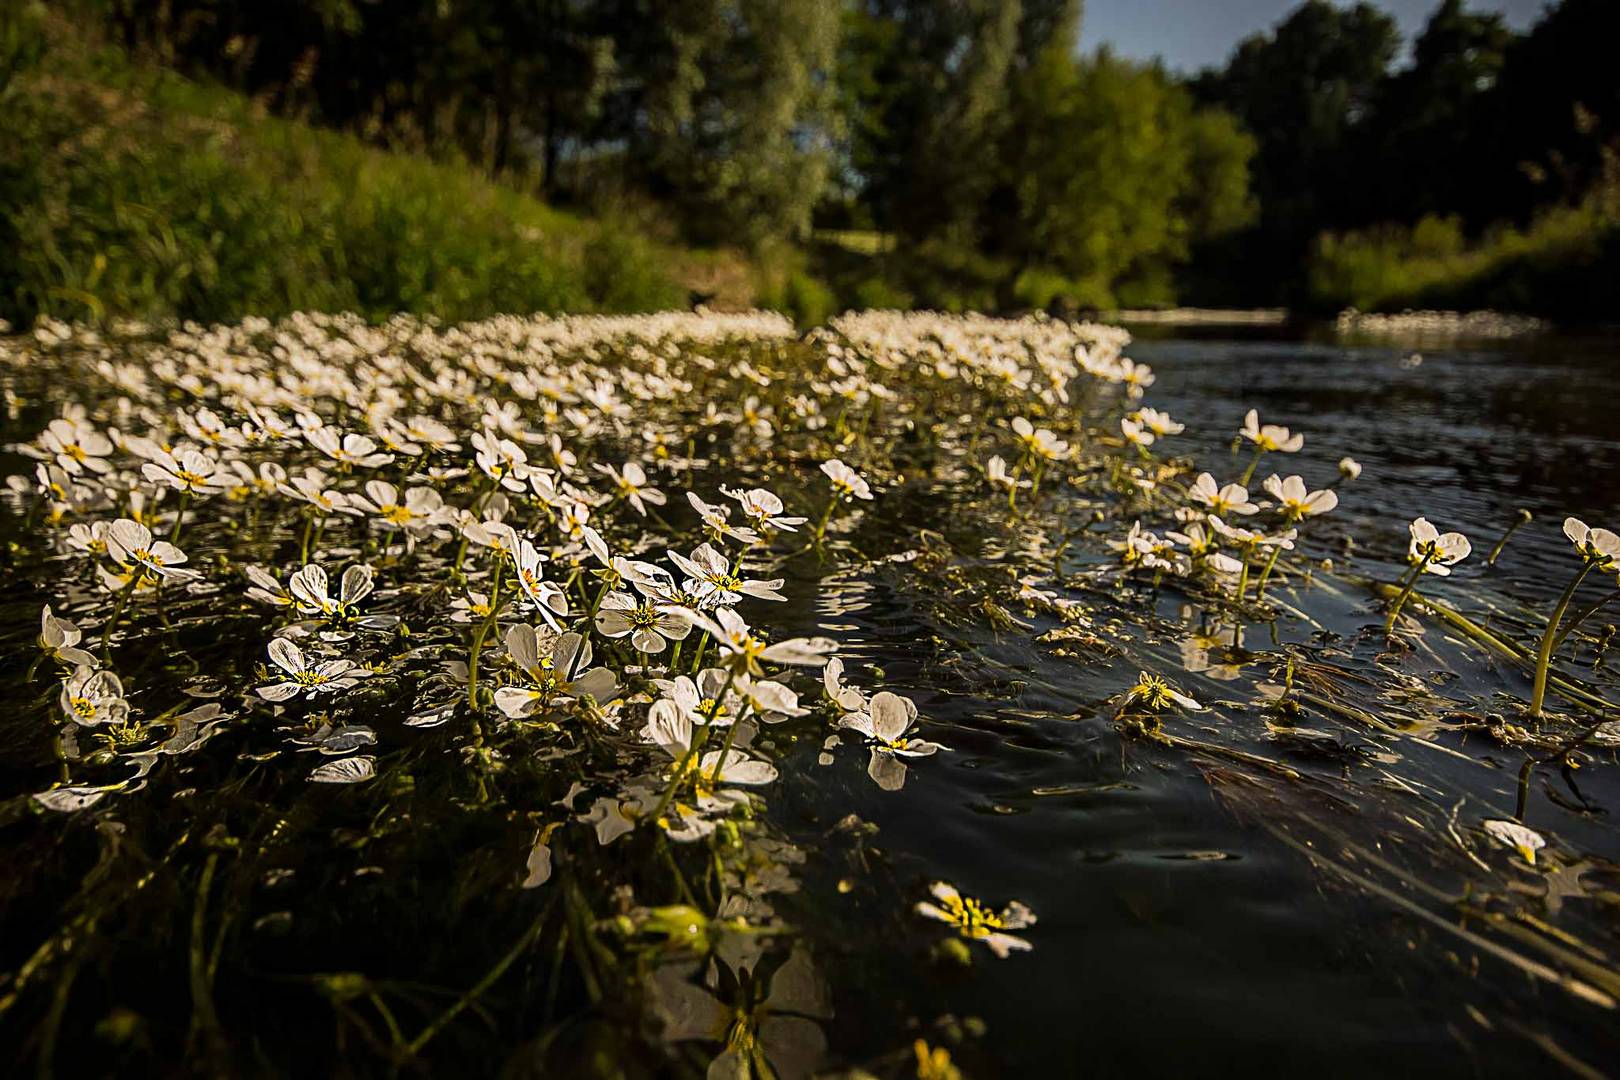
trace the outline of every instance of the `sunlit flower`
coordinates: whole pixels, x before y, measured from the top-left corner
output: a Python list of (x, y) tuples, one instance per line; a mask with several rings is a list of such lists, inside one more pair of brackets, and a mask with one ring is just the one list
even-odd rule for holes
[(836, 496), (843, 499), (873, 500), (873, 494), (866, 480), (843, 462), (836, 458), (823, 462), (820, 469), (830, 480)]
[(667, 502), (664, 493), (648, 484), (645, 472), (637, 462), (625, 462), (621, 469), (599, 464), (594, 467), (613, 481), (616, 493), (630, 504), (638, 514), (646, 515), (646, 505), (663, 506)]
[(784, 579), (760, 580), (746, 579), (732, 569), (731, 561), (707, 543), (694, 550), (689, 558), (673, 550), (668, 552), (669, 558), (687, 578), (687, 588), (700, 599), (717, 604), (735, 604), (745, 596), (774, 601), (785, 601), (786, 597), (779, 592)]
[(95, 659), (88, 651), (77, 647), (82, 637), (81, 631), (72, 623), (56, 618), (53, 614), (50, 606), (46, 605), (42, 610), (39, 644), (46, 656), (72, 666), (94, 667)]
[(1174, 705), (1193, 711), (1204, 711), (1204, 706), (1189, 696), (1178, 691), (1161, 676), (1144, 671), (1139, 674), (1138, 682), (1127, 691), (1122, 706), (1127, 709), (1136, 708), (1156, 713)]
[(729, 663), (749, 675), (763, 675), (761, 661), (797, 666), (821, 667), (825, 664), (828, 654), (836, 650), (837, 643), (827, 638), (795, 638), (769, 644), (754, 634), (746, 622), (732, 607), (717, 608), (712, 618), (696, 612), (687, 612), (685, 616), (700, 629), (710, 634)]
[(1274, 473), (1264, 481), (1263, 486), (1266, 491), (1278, 500), (1279, 508), (1284, 517), (1291, 521), (1295, 521), (1329, 512), (1338, 505), (1338, 495), (1329, 489), (1308, 492), (1302, 477), (1295, 475), (1282, 479)]
[(1450, 574), (1450, 567), (1466, 558), (1471, 553), (1471, 544), (1463, 534), (1456, 532), (1442, 534), (1425, 518), (1420, 517), (1414, 520), (1409, 527), (1410, 537), (1408, 560), (1412, 565), (1421, 567), (1423, 572), (1445, 577)]
[(109, 555), (116, 563), (139, 566), (159, 578), (180, 581), (192, 580), (202, 575), (192, 571), (179, 568), (188, 560), (186, 554), (170, 542), (155, 539), (147, 527), (129, 519), (116, 519), (109, 527), (105, 537)]
[(59, 704), (62, 714), (70, 721), (84, 727), (94, 727), (107, 724), (119, 725), (128, 719), (129, 709), (120, 680), (113, 672), (106, 670), (95, 671), (87, 667), (80, 667), (64, 682), (59, 697)]
[(1206, 472), (1199, 475), (1188, 492), (1189, 498), (1207, 508), (1211, 514), (1224, 516), (1229, 514), (1250, 515), (1257, 513), (1259, 507), (1251, 501), (1246, 487), (1239, 484), (1218, 485), (1211, 473)]
[(142, 465), (142, 474), (148, 480), (187, 494), (198, 495), (212, 494), (224, 490), (225, 480), (217, 461), (193, 450), (183, 450), (176, 453), (164, 453), (159, 457)]
[(1616, 559), (1620, 557), (1620, 536), (1609, 530), (1601, 528), (1589, 528), (1585, 523), (1574, 517), (1567, 517), (1562, 530), (1584, 560), (1600, 571), (1612, 569)]
[(641, 653), (658, 654), (665, 649), (669, 640), (682, 640), (688, 636), (692, 628), (691, 622), (678, 611), (644, 598), (639, 600), (627, 592), (612, 592), (604, 597), (594, 620), (597, 631), (609, 638), (629, 637), (632, 647)]
[(495, 703), (502, 713), (513, 719), (529, 717), (544, 709), (564, 707), (588, 696), (600, 705), (610, 699), (617, 689), (617, 681), (612, 671), (604, 667), (592, 667), (593, 652), (589, 641), (575, 632), (543, 638), (534, 626), (519, 623), (508, 629), (504, 642), (507, 654), (527, 681), (527, 685), (502, 686), (495, 691)]
[(108, 459), (115, 448), (110, 440), (80, 419), (64, 417), (52, 421), (40, 437), (40, 444), (60, 468), (70, 474), (88, 473), (105, 474), (113, 467)]
[(1041, 461), (1054, 461), (1062, 459), (1069, 453), (1070, 445), (1047, 428), (1037, 428), (1026, 418), (1021, 416), (1013, 418), (1011, 425), (1023, 451), (1030, 459)]
[(1485, 832), (1498, 842), (1517, 851), (1527, 863), (1534, 865), (1537, 860), (1537, 852), (1546, 846), (1546, 841), (1540, 834), (1515, 821), (1496, 819), (1484, 821), (1483, 826)]
[(905, 697), (886, 691), (880, 691), (872, 697), (869, 707), (861, 711), (847, 713), (839, 722), (839, 728), (855, 731), (865, 737), (871, 752), (867, 774), (880, 788), (890, 791), (899, 790), (904, 784), (907, 770), (900, 758), (924, 757), (933, 755), (945, 747), (929, 741), (907, 737), (906, 733), (916, 720), (918, 713), (915, 703)]
[(277, 702), (286, 700), (302, 694), (308, 697), (339, 692), (357, 686), (365, 671), (356, 668), (352, 661), (341, 658), (326, 660), (312, 665), (296, 645), (284, 638), (275, 638), (269, 643), (268, 650), (270, 658), (286, 677), (281, 681), (259, 687), (256, 692), (266, 700)]
[(1270, 424), (1260, 426), (1257, 411), (1252, 409), (1246, 415), (1241, 433), (1242, 437), (1255, 445), (1259, 450), (1289, 453), (1297, 452), (1304, 446), (1304, 434), (1293, 434), (1287, 427)]
[(983, 942), (998, 958), (1005, 958), (1013, 951), (1028, 951), (1033, 947), (1028, 940), (1005, 932), (1033, 926), (1037, 920), (1028, 907), (1015, 900), (998, 912), (971, 898), (962, 896), (956, 888), (944, 882), (936, 881), (929, 888), (936, 902), (920, 901), (915, 909), (920, 915), (952, 925), (961, 936), (970, 940)]

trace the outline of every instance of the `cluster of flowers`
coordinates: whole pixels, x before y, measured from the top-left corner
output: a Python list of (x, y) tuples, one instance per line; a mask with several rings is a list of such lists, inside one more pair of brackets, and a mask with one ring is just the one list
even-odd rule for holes
[[(123, 325), (115, 339), (53, 323), (39, 326), (25, 352), (79, 392), (21, 451), (37, 460), (32, 474), (6, 479), (13, 505), (45, 522), (53, 544), (108, 598), (98, 603), (73, 586), (43, 615), (40, 645), (63, 670), (59, 707), (61, 782), (34, 797), (43, 808), (73, 811), (140, 788), (162, 754), (194, 751), (221, 726), (269, 711), (287, 747), (320, 755), (310, 781), (360, 783), (379, 775), (379, 706), (403, 708), (406, 728), (466, 725), (465, 750), (477, 768), (499, 769), (519, 738), (620, 748), (556, 804), (604, 844), (644, 827), (686, 844), (755, 820), (760, 790), (780, 777), (767, 734), (786, 721), (819, 715), (866, 746), (871, 780), (891, 792), (905, 784), (907, 765), (945, 748), (917, 734), (919, 709), (898, 692), (852, 687), (830, 638), (770, 636), (748, 611), (788, 599), (773, 568), (798, 551), (833, 546), (882, 492), (867, 470), (889, 468), (867, 426), (909, 424), (918, 404), (889, 384), (923, 377), (969, 396), (1062, 409), (1085, 384), (1115, 385), (1134, 401), (1153, 374), (1123, 357), (1123, 332), (1069, 323), (873, 313), (845, 317), (810, 338), (818, 366), (780, 354), (795, 330), (777, 315), (699, 313), (628, 318), (504, 319), (445, 329), (403, 318), (375, 327), (346, 316), (310, 316), (168, 332)], [(113, 662), (140, 622), (172, 613), (259, 619), (266, 632), (256, 672), (218, 673), (217, 703), (187, 714), (132, 708)], [(1012, 426), (1021, 455), (1014, 471), (991, 464), (992, 482), (1028, 486), (1072, 451), (1067, 440), (1020, 417)], [(818, 450), (818, 476), (788, 490), (757, 481), (781, 440)], [(704, 454), (722, 437), (730, 454), (715, 489), (695, 481), (716, 467)], [(553, 825), (537, 837), (529, 869), (548, 866)], [(819, 702), (791, 673), (820, 668)], [(962, 933), (1007, 951), (980, 919)]]

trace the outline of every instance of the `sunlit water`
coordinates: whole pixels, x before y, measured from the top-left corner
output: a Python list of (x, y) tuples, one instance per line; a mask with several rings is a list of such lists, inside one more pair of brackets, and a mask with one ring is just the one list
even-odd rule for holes
[[(829, 918), (851, 925), (847, 960), (872, 998), (840, 1013), (843, 1034), (883, 1046), (898, 998), (901, 1017), (950, 1008), (989, 1023), (992, 1066), (1011, 1075), (1201, 1074), (1226, 1061), (1258, 1074), (1499, 1073), (1550, 1066), (1549, 1045), (1606, 1070), (1617, 1044), (1613, 1015), (1530, 977), (1446, 932), (1460, 921), (1442, 904), (1374, 868), (1370, 876), (1440, 922), (1320, 869), (1267, 825), (1338, 857), (1337, 836), (1384, 855), (1450, 894), (1460, 894), (1469, 866), (1434, 868), (1424, 850), (1455, 806), (1463, 823), (1513, 814), (1518, 756), (1479, 737), (1435, 736), (1465, 758), (1309, 716), (1305, 722), (1365, 756), (1352, 765), (1336, 755), (1280, 750), (1253, 715), (1200, 720), (1218, 742), (1283, 760), (1320, 784), (1275, 783), (1261, 794), (1233, 763), (1119, 742), (1098, 704), (1134, 680), (1134, 660), (1084, 664), (1056, 658), (1021, 634), (979, 633), (943, 655), (932, 641), (940, 600), (896, 582), (850, 589), (864, 656), (916, 695), (954, 752), (936, 770), (914, 770), (903, 799), (876, 792), (848, 759), (798, 801), (819, 825), (851, 812), (881, 828), (874, 842), (892, 855), (896, 900), (835, 907)], [(1423, 349), (1303, 343), (1295, 340), (1137, 340), (1130, 353), (1156, 369), (1152, 403), (1188, 420), (1198, 459), (1218, 476), (1235, 477), (1247, 459), (1229, 446), (1247, 408), (1310, 433), (1298, 467), (1316, 487), (1330, 481), (1339, 456), (1354, 455), (1366, 469), (1310, 546), (1351, 569), (1392, 580), (1409, 519), (1420, 514), (1474, 538), (1476, 556), (1435, 593), (1463, 598), (1483, 585), (1547, 606), (1573, 565), (1557, 523), (1569, 512), (1597, 522), (1620, 519), (1620, 344), (1607, 340)], [(908, 886), (937, 875), (981, 896), (1023, 898), (1040, 916), (1035, 951), (938, 986), (905, 966), (870, 972)], [(1534, 789), (1526, 821), (1589, 845), (1584, 888), (1617, 887), (1614, 779), (1595, 774), (1581, 788), (1602, 810), (1577, 815)], [(1330, 658), (1377, 653), (1353, 635), (1380, 620), (1363, 593), (1340, 597), (1302, 589), (1295, 599), (1331, 633), (1285, 618), (1282, 635)], [(1252, 627), (1246, 643), (1260, 655), (1232, 682), (1186, 677), (1202, 700), (1252, 699), (1252, 679), (1275, 674), (1266, 627)], [(1471, 651), (1453, 652), (1463, 684), (1484, 692), (1523, 684)], [(1613, 949), (1614, 908), (1573, 898), (1560, 913)], [(1520, 506), (1537, 515), (1488, 571), (1482, 559)], [(1418, 659), (1396, 665), (1419, 679), (1452, 680), (1448, 666)], [(981, 527), (934, 512), (930, 524), (972, 540)], [(1171, 672), (1180, 667), (1173, 633), (1152, 644)], [(1526, 875), (1512, 886), (1537, 897), (1545, 887)], [(1347, 560), (1341, 538), (1354, 536), (1357, 554)]]
[[(911, 767), (903, 793), (881, 792), (866, 776), (866, 753), (846, 745), (820, 765), (815, 741), (796, 743), (770, 814), (807, 852), (802, 889), (783, 905), (813, 937), (837, 1010), (826, 1028), (834, 1060), (871, 1061), (923, 1035), (939, 1042), (943, 1014), (969, 1030), (956, 1056), (971, 1075), (1178, 1075), (1238, 1066), (1254, 1074), (1512, 1073), (1562, 1064), (1608, 1070), (1617, 1047), (1614, 1007), (1558, 983), (1583, 961), (1612, 971), (1620, 842), (1611, 819), (1620, 787), (1599, 768), (1582, 773), (1578, 795), (1553, 770), (1533, 777), (1524, 820), (1557, 840), (1561, 855), (1550, 878), (1477, 841), (1479, 822), (1514, 814), (1520, 752), (1466, 727), (1524, 695), (1525, 676), (1427, 620), (1420, 649), (1389, 653), (1360, 575), (1393, 581), (1413, 516), (1472, 536), (1476, 555), (1430, 593), (1525, 637), (1520, 601), (1544, 612), (1572, 565), (1557, 524), (1567, 512), (1608, 526), (1620, 521), (1620, 343), (1553, 339), (1493, 348), (1403, 348), (1208, 338), (1139, 340), (1130, 352), (1158, 372), (1149, 400), (1190, 425), (1171, 447), (1227, 479), (1243, 470), (1229, 443), (1247, 408), (1308, 433), (1305, 454), (1265, 465), (1326, 485), (1344, 454), (1366, 467), (1331, 518), (1309, 527), (1308, 552), (1334, 561), (1334, 573), (1277, 589), (1298, 614), (1246, 628), (1239, 647), (1188, 670), (1186, 602), (1170, 589), (1116, 585), (1101, 529), (1059, 554), (1008, 517), (987, 515), (973, 478), (903, 487), (881, 500), (845, 538), (869, 559), (832, 567), (810, 554), (790, 562), (784, 633), (834, 632), (852, 671), (881, 670), (884, 685), (914, 697), (944, 754)], [(247, 914), (322, 913), (319, 939), (257, 940), (246, 967), (409, 971), (398, 943), (413, 940), (438, 966), (465, 949), (469, 984), (505, 944), (475, 907), (408, 914), (414, 881), (505, 873), (511, 850), (465, 860), (488, 836), (423, 837), (436, 823), (427, 817), (367, 856), (378, 865), (358, 877), (314, 848), (293, 893)], [(910, 911), (934, 878), (997, 904), (1017, 897), (1039, 914), (1032, 952), (958, 968), (926, 959), (939, 934)], [(1062, 623), (1038, 609), (1004, 605), (1020, 628), (985, 619), (976, 586), (1006, 585), (1007, 553), (1034, 548), (1050, 560), (1047, 586), (1093, 605), (1089, 640), (1036, 639)], [(125, 1004), (161, 1016), (164, 1005), (125, 999), (151, 964), (151, 995), (184, 1000), (183, 941), (145, 941), (139, 918), (110, 931), (128, 936), (131, 970), (81, 974), (76, 1007), (94, 1013)], [(194, 765), (174, 806), (215, 785), (237, 804), (278, 798), (274, 810), (336, 839), (377, 826), (355, 799), (238, 784), (239, 771), (219, 761)], [(51, 821), (9, 824), (4, 933), (33, 940), (73, 882), (33, 883), (30, 868), (57, 859)], [(1109, 704), (1150, 663), (1213, 708), (1166, 726), (1203, 749), (1122, 738)], [(1320, 692), (1392, 725), (1380, 731), (1307, 706), (1298, 738), (1268, 732), (1258, 684), (1281, 679), (1286, 654), (1321, 667)], [(258, 1038), (276, 1044), (330, 1018), (306, 988), (263, 982)], [(247, 666), (262, 653), (250, 621), (193, 619), (175, 632), (215, 664)], [(6, 672), (26, 668), (41, 601), (30, 585), (6, 588)], [(10, 722), (0, 765), (7, 795), (37, 788), (49, 752)], [(1558, 964), (1489, 918), (1554, 924), (1574, 960)], [(1490, 570), (1483, 557), (1521, 506), (1536, 515)], [(433, 751), (436, 737), (381, 720), (384, 742)], [(526, 1051), (492, 1028), (480, 1059), (521, 1061)], [(5, 439), (31, 438), (42, 416), (17, 421)], [(162, 804), (127, 811), (161, 819)]]

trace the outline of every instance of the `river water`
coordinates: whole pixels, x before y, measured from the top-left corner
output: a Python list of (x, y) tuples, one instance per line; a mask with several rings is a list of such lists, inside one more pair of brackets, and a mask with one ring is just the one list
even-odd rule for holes
[[(840, 539), (863, 558), (829, 562), (803, 553), (784, 566), (790, 597), (779, 632), (835, 634), (851, 672), (916, 699), (927, 735), (950, 750), (912, 764), (902, 793), (882, 791), (868, 779), (863, 748), (787, 739), (770, 821), (805, 852), (799, 889), (781, 906), (810, 937), (833, 996), (829, 1061), (885, 1063), (883, 1075), (911, 1075), (904, 1051), (917, 1036), (949, 1046), (969, 1076), (1284, 1075), (1607, 1073), (1616, 1059), (1620, 894), (1613, 749), (1592, 748), (1579, 778), (1547, 766), (1518, 783), (1525, 750), (1498, 736), (1527, 692), (1526, 672), (1428, 616), (1392, 647), (1367, 584), (1399, 575), (1409, 520), (1420, 515), (1472, 538), (1474, 556), (1424, 589), (1510, 639), (1529, 640), (1576, 563), (1557, 525), (1567, 513), (1604, 526), (1620, 525), (1620, 340), (1547, 337), (1489, 346), (1386, 346), (1211, 332), (1139, 339), (1128, 351), (1157, 372), (1146, 401), (1189, 425), (1157, 450), (1192, 457), (1224, 482), (1244, 471), (1232, 443), (1248, 408), (1307, 435), (1303, 453), (1265, 464), (1327, 486), (1345, 455), (1364, 466), (1332, 515), (1309, 525), (1304, 546), (1318, 570), (1274, 586), (1284, 614), (1234, 626), (1170, 587), (1122, 582), (1082, 496), (1049, 490), (1051, 512), (1074, 528), (1061, 551), (1034, 524), (988, 511), (980, 483), (943, 474), (892, 489)], [(409, 909), (418, 882), (506, 881), (510, 852), (495, 845), (533, 830), (521, 820), (439, 836), (425, 796), (420, 823), (388, 831), (361, 798), (260, 781), (248, 758), (218, 754), (128, 803), (131, 836), (159, 834), (158, 819), (215, 788), (250, 811), (260, 798), (311, 839), (293, 899), (245, 900), (255, 1040), (274, 1048), (332, 1017), (305, 985), (266, 971), (409, 970), (412, 949), (446, 967), (464, 951), (466, 986), (507, 946), (482, 907)], [(16, 875), (0, 891), (13, 967), (95, 859), (83, 829), (64, 855), (55, 820), (20, 822), (4, 822)], [(189, 1014), (182, 942), (131, 920), (124, 964), (80, 975), (74, 1016), (131, 1005), (184, 1031)], [(939, 928), (911, 910), (934, 879), (997, 905), (1017, 898), (1036, 912), (1031, 951), (1000, 960), (979, 948), (967, 968), (938, 957)], [(262, 615), (176, 618), (179, 638), (208, 671), (245, 671), (262, 656)], [(1148, 666), (1210, 707), (1166, 721), (1169, 743), (1123, 734), (1111, 705)], [(36, 722), (0, 722), (5, 795), (36, 790), (52, 762)], [(6, 672), (17, 676), (30, 663), (42, 589), (16, 574), (6, 583)], [(455, 762), (444, 732), (421, 732), (379, 715), (381, 745), (418, 761), (426, 794), (434, 762)], [(1549, 838), (1538, 867), (1483, 838), (1482, 822), (1514, 816), (1523, 798), (1523, 821)], [(1033, 585), (1084, 605), (1085, 617), (1068, 626), (1046, 605), (1008, 600), (1013, 563), (1046, 567)], [(489, 1024), (476, 1053), (524, 1075), (515, 1033)], [(1594, 646), (1581, 645), (1568, 665), (1614, 701), (1618, 696)], [(1268, 705), (1290, 666), (1311, 697), (1286, 718)], [(1491, 568), (1484, 556), (1521, 508), (1534, 515)], [(7, 439), (31, 439), (48, 413), (13, 418)], [(374, 834), (368, 865), (345, 877), (349, 849)], [(35, 888), (28, 868), (49, 863), (62, 878)], [(116, 1062), (68, 1045), (63, 1060)], [(185, 910), (179, 896), (146, 898), (163, 911)], [(154, 1000), (135, 1000), (145, 964)], [(1620, 620), (1620, 604), (1588, 625)]]
[[(1236, 706), (1201, 724), (1212, 742), (1265, 754), (1299, 769), (1308, 782), (1276, 784), (1223, 760), (1120, 742), (1098, 703), (1131, 682), (1135, 668), (1121, 660), (1076, 664), (1018, 634), (970, 636), (944, 663), (930, 639), (942, 605), (900, 583), (852, 587), (853, 611), (837, 620), (939, 725), (933, 736), (955, 748), (932, 773), (915, 772), (904, 799), (877, 792), (847, 759), (820, 790), (802, 793), (805, 816), (823, 824), (848, 811), (879, 827), (874, 842), (892, 855), (896, 897), (911, 895), (918, 880), (943, 876), (975, 896), (1022, 899), (1039, 914), (1033, 953), (980, 965), (968, 978), (928, 980), (904, 964), (873, 974), (874, 946), (896, 926), (885, 897), (837, 913), (839, 924), (871, 927), (849, 937), (848, 962), (874, 994), (841, 1013), (841, 1033), (852, 1045), (893, 1041), (889, 1025), (930, 1011), (917, 994), (989, 1024), (989, 1071), (1010, 1075), (1325, 1074), (1501, 1075), (1585, 1063), (1607, 1072), (1618, 1046), (1614, 1013), (1555, 987), (1457, 929), (1477, 930), (1453, 906), (1480, 869), (1442, 852), (1448, 820), (1464, 826), (1513, 814), (1518, 754), (1479, 736), (1418, 729), (1396, 736), (1344, 729), (1318, 712), (1303, 721), (1350, 751), (1284, 748), (1243, 707), (1285, 643), (1344, 671), (1371, 663), (1461, 699), (1522, 690), (1523, 679), (1465, 647), (1393, 662), (1358, 633), (1380, 620), (1364, 596), (1301, 588), (1294, 597), (1311, 620), (1283, 619), (1277, 645), (1262, 626), (1249, 627), (1247, 661), (1230, 681), (1183, 675), (1195, 696)], [(1310, 547), (1352, 570), (1394, 580), (1413, 516), (1472, 536), (1476, 553), (1435, 595), (1548, 605), (1575, 563), (1557, 525), (1570, 512), (1597, 524), (1620, 520), (1620, 341), (1561, 339), (1466, 347), (1353, 346), (1259, 335), (1236, 339), (1209, 334), (1138, 340), (1129, 351), (1158, 374), (1147, 400), (1190, 424), (1179, 442), (1224, 481), (1243, 471), (1230, 446), (1247, 408), (1308, 434), (1299, 467), (1314, 488), (1331, 481), (1341, 455), (1365, 466)], [(1578, 885), (1566, 898), (1527, 871), (1491, 882), (1613, 957), (1614, 906), (1586, 897), (1617, 886), (1616, 785), (1601, 775), (1581, 787), (1597, 807), (1581, 813), (1535, 787), (1525, 821), (1570, 838), (1586, 859), (1556, 881)], [(1173, 672), (1184, 667), (1174, 635), (1148, 631), (1134, 639)], [(1522, 506), (1536, 516), (1488, 570), (1483, 556)], [(1386, 693), (1367, 694), (1368, 710), (1404, 724), (1405, 710)]]

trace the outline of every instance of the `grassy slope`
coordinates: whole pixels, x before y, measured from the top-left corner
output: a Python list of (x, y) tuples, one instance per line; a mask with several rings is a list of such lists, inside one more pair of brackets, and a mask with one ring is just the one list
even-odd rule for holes
[(21, 325), (37, 316), (229, 319), (299, 310), (357, 310), (376, 318), (401, 310), (456, 320), (503, 312), (655, 309), (686, 304), (689, 283), (718, 276), (734, 283), (727, 301), (745, 302), (725, 254), (681, 252), (645, 238), (628, 225), (568, 215), (456, 165), (375, 149), (351, 137), (268, 116), (240, 95), (130, 61), (116, 50), (92, 48), (57, 29), (43, 62), (20, 76), (0, 110), (0, 317)]

